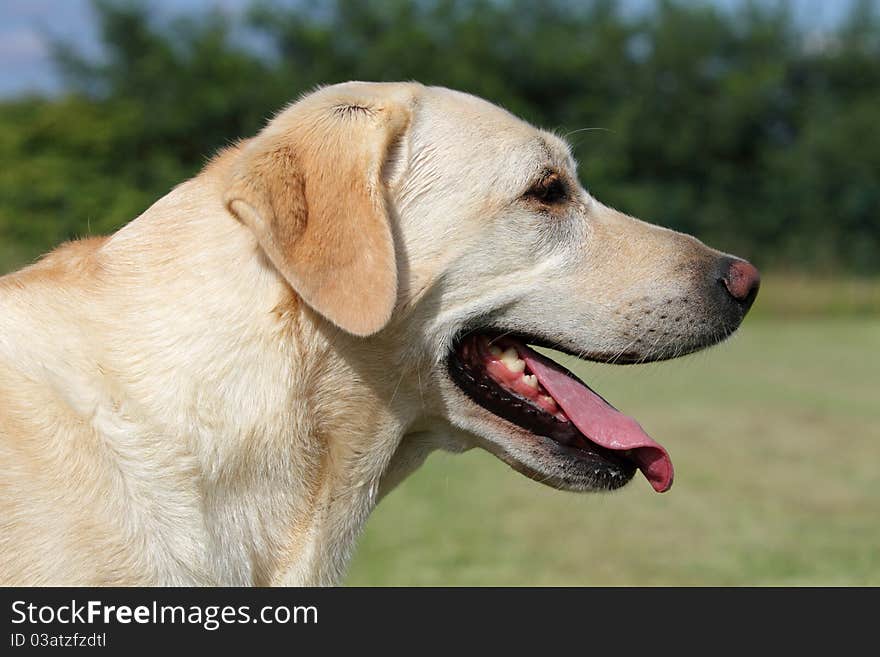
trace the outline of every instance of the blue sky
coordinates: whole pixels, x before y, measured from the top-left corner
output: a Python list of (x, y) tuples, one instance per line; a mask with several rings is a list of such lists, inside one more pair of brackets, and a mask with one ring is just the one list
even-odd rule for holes
[[(88, 52), (97, 52), (98, 48), (89, 0), (0, 0), (0, 95), (9, 96), (28, 91), (52, 91), (58, 87), (58, 81), (50, 61), (48, 43), (52, 37), (59, 37), (72, 42)], [(788, 0), (798, 21), (810, 30), (820, 32), (834, 25), (847, 11), (853, 0)], [(250, 0), (152, 0), (149, 4), (154, 7), (157, 14), (166, 16), (217, 6), (227, 12), (237, 13), (250, 4)], [(637, 11), (651, 4), (651, 0), (623, 0), (623, 5), (629, 10)], [(724, 8), (735, 8), (748, 0), (708, 0)], [(763, 0), (768, 4), (774, 0)]]

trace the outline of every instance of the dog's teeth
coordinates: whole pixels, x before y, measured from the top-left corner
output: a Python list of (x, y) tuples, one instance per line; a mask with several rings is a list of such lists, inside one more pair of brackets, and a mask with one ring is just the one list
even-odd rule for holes
[(555, 400), (551, 397), (546, 395), (542, 395), (539, 399), (546, 405), (550, 408), (556, 409), (556, 404)]
[(510, 371), (517, 373), (523, 372), (525, 368), (525, 362), (519, 358), (515, 349), (511, 347), (504, 351), (500, 357), (501, 360)]
[(491, 355), (497, 358), (501, 358), (503, 353), (505, 353), (496, 345), (492, 345), (489, 347), (489, 351)]
[(538, 387), (538, 381), (536, 375), (523, 375), (522, 380), (529, 386), (535, 389), (539, 388)]

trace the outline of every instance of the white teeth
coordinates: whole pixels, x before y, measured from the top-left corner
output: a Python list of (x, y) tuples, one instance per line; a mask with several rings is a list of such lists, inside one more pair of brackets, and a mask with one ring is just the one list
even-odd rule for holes
[(538, 387), (538, 381), (536, 375), (523, 375), (522, 380), (529, 386), (535, 389), (539, 388)]
[(556, 408), (556, 403), (554, 399), (552, 397), (544, 395), (539, 398), (542, 401), (549, 407), (552, 408)]
[(496, 345), (492, 345), (489, 347), (489, 351), (491, 355), (497, 358), (501, 358), (503, 351)]
[(519, 358), (515, 349), (511, 347), (504, 351), (500, 357), (501, 360), (510, 371), (517, 373), (523, 372), (525, 368), (525, 362)]

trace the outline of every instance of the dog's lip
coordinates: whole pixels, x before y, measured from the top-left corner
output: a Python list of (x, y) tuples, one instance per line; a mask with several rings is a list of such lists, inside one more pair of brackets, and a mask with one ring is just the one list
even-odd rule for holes
[[(540, 339), (532, 339), (509, 332), (472, 331), (459, 340), (452, 354), (456, 354), (466, 339), (474, 345), (469, 350), (479, 352), (483, 364), (489, 358), (487, 349), (490, 342), (502, 348), (514, 347), (529, 370), (562, 410), (561, 418), (568, 426), (561, 434), (567, 438), (560, 443), (568, 445), (578, 441), (599, 449), (599, 455), (615, 461), (621, 458), (634, 462), (657, 492), (665, 492), (671, 487), (673, 479), (673, 466), (666, 450), (649, 436), (636, 421), (618, 410), (566, 368), (531, 349), (526, 343), (547, 343)], [(558, 425), (551, 424), (547, 436), (557, 441)], [(553, 418), (546, 410), (530, 408), (530, 414)], [(542, 426), (538, 423), (537, 432), (519, 422), (513, 422), (525, 429), (541, 435)], [(487, 406), (476, 395), (470, 395), (480, 405)], [(566, 435), (572, 431), (578, 436), (573, 441)], [(487, 408), (496, 414), (496, 408)]]
[(603, 364), (625, 365), (650, 363), (654, 360), (654, 356), (626, 350), (611, 352), (592, 351), (588, 349), (583, 349), (561, 338), (552, 338), (532, 332), (507, 330), (491, 327), (480, 329), (472, 329), (462, 332), (455, 341), (457, 343), (466, 336), (473, 333), (481, 333), (490, 336), (493, 340), (502, 339), (508, 337), (531, 347), (539, 347), (553, 350), (564, 354), (578, 360)]

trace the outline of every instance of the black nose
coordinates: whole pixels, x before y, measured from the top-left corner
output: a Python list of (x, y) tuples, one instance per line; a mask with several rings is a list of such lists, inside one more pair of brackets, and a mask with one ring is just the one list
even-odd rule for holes
[(747, 261), (731, 258), (725, 258), (720, 262), (718, 280), (723, 285), (727, 292), (736, 302), (742, 306), (744, 312), (750, 308), (756, 298), (760, 285), (760, 273), (757, 268)]

